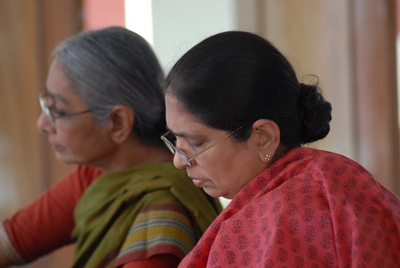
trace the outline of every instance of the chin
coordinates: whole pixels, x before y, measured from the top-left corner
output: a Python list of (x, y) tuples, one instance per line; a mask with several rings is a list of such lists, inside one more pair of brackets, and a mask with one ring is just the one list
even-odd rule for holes
[(58, 161), (63, 164), (69, 165), (76, 164), (81, 164), (76, 161), (77, 160), (71, 159), (71, 158), (67, 156), (62, 154), (56, 153), (55, 158), (56, 156), (57, 161)]
[(225, 196), (229, 195), (228, 194), (227, 192), (219, 189), (204, 187), (203, 190), (210, 196), (216, 198), (222, 197), (229, 198)]
[(58, 162), (59, 162), (66, 165), (74, 165), (74, 164), (78, 165), (80, 164), (73, 161), (65, 160), (57, 158)]

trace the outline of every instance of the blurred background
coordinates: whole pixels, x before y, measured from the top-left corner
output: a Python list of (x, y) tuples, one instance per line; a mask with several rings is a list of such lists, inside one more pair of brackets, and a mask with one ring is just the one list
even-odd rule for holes
[[(394, 192), (400, 195), (399, 121), (396, 49), (399, 9), (396, 0), (158, 0), (0, 0), (0, 218), (11, 216), (16, 210), (28, 204), (74, 168), (57, 163), (45, 137), (36, 130), (36, 121), (40, 113), (38, 94), (43, 91), (53, 48), (64, 39), (83, 30), (97, 29), (108, 26), (124, 26), (140, 34), (150, 41), (166, 73), (181, 55), (201, 40), (215, 33), (228, 30), (244, 30), (259, 34), (275, 44), (292, 63), (302, 82), (309, 83), (308, 73), (317, 75), (325, 96), (333, 105), (332, 131), (323, 141), (308, 146), (333, 151), (349, 157), (361, 163), (383, 184)], [(73, 245), (60, 250), (25, 267), (70, 267)]]

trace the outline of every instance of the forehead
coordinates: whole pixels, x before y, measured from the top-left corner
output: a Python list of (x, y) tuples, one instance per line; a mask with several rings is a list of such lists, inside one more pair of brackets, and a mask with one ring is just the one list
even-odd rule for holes
[(189, 132), (198, 131), (202, 129), (209, 128), (205, 125), (198, 122), (194, 115), (188, 112), (175, 97), (170, 94), (165, 95), (166, 111), (166, 116), (167, 126), (172, 132), (177, 133), (184, 133)]
[(61, 65), (56, 59), (54, 60), (53, 60), (50, 66), (48, 74), (46, 83), (48, 88), (59, 87), (68, 87), (66, 88), (72, 87), (72, 85), (61, 66)]
[(52, 98), (60, 101), (66, 104), (70, 103), (81, 102), (80, 98), (75, 92), (72, 84), (62, 68), (60, 63), (55, 59), (52, 63), (49, 70), (46, 83), (45, 90), (46, 94)]

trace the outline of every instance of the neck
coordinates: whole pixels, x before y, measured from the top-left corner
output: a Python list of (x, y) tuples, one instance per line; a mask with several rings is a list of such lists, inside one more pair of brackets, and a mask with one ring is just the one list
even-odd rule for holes
[(172, 157), (170, 152), (166, 148), (149, 145), (144, 144), (136, 141), (127, 141), (123, 143), (116, 146), (116, 150), (106, 158), (103, 164), (96, 165), (96, 167), (103, 171), (104, 173), (108, 173), (113, 172), (146, 164), (162, 162), (168, 162), (172, 161)]

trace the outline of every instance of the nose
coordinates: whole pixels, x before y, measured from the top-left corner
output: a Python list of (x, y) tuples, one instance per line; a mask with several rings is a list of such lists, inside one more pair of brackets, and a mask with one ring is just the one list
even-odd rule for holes
[(40, 132), (44, 134), (48, 134), (54, 132), (55, 130), (55, 129), (52, 125), (50, 121), (50, 118), (43, 112), (42, 112), (39, 117), (37, 121), (37, 127)]
[(177, 151), (174, 155), (173, 159), (173, 163), (175, 167), (179, 169), (183, 169), (189, 166), (186, 163), (179, 154)]

